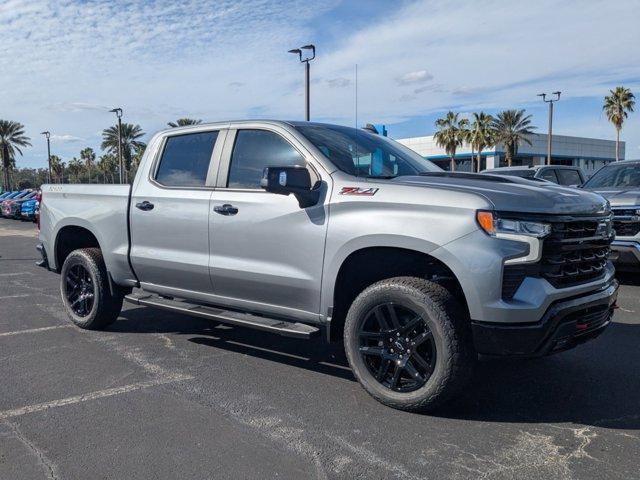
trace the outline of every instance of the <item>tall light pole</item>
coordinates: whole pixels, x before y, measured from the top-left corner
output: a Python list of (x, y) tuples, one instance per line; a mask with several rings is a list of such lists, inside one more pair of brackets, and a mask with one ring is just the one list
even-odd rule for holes
[(40, 133), (44, 135), (45, 135), (47, 142), (48, 164), (48, 168), (47, 183), (51, 183), (52, 172), (51, 171), (51, 164), (50, 143), (50, 132), (48, 131), (44, 131)]
[[(288, 53), (297, 54), (299, 58), (300, 62), (305, 64), (305, 120), (308, 121), (310, 120), (310, 62), (315, 58), (316, 54), (316, 50), (314, 44), (309, 44), (296, 49), (289, 50)], [(302, 50), (311, 50), (311, 56), (303, 58), (303, 54)]]
[(115, 113), (117, 117), (118, 121), (118, 149), (119, 171), (119, 180), (122, 185), (123, 182), (123, 174), (124, 168), (122, 154), (122, 141), (121, 137), (122, 133), (122, 125), (121, 118), (123, 113), (121, 108), (115, 108), (109, 111)]
[(552, 133), (553, 111), (553, 106), (554, 102), (559, 101), (561, 93), (560, 91), (556, 91), (551, 94), (557, 97), (547, 99), (546, 96), (548, 94), (544, 93), (538, 94), (544, 102), (549, 104), (548, 132), (547, 151), (547, 159), (546, 164), (551, 166), (552, 144)]

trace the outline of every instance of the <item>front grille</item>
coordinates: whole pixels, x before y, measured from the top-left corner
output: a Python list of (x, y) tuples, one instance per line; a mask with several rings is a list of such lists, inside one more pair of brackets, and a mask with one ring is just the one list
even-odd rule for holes
[(607, 264), (612, 236), (609, 216), (602, 215), (597, 217), (559, 216), (533, 216), (531, 220), (550, 223), (552, 227), (550, 235), (543, 240), (543, 247), (540, 261), (534, 264), (506, 265), (503, 272), (502, 296), (506, 299), (511, 299), (526, 277), (544, 278), (556, 288), (564, 288), (590, 282), (603, 276)]
[(636, 208), (620, 208), (614, 209), (613, 226), (617, 236), (636, 236), (640, 231), (640, 216), (638, 213), (640, 209)]

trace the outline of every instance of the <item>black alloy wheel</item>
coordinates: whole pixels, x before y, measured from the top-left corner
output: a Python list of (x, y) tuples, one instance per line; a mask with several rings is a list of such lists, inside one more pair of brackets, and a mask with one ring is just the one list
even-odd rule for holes
[(436, 365), (437, 353), (436, 345), (432, 332), (420, 313), (403, 305), (387, 301), (372, 308), (365, 316), (357, 332), (359, 353), (370, 374), (384, 387), (397, 392), (410, 392), (420, 389), (426, 384), (433, 373)]
[(71, 309), (78, 317), (85, 317), (90, 314), (94, 304), (95, 293), (93, 284), (90, 273), (82, 264), (75, 264), (67, 272), (65, 279), (65, 286), (66, 298)]

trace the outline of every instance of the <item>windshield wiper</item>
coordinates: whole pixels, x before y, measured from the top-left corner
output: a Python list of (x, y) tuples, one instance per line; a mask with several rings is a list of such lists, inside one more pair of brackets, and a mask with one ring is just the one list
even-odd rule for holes
[(397, 175), (366, 175), (365, 178), (372, 179), (392, 179), (397, 177)]

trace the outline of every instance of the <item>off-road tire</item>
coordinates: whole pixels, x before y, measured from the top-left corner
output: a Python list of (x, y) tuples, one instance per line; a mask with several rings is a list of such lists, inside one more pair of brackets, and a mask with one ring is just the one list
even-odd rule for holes
[[(352, 304), (345, 319), (344, 340), (346, 353), (351, 367), (355, 376), (365, 390), (379, 402), (396, 409), (422, 412), (431, 411), (442, 405), (461, 391), (470, 378), (477, 355), (474, 350), (471, 336), (470, 323), (466, 311), (447, 289), (436, 283), (418, 277), (397, 277), (376, 282), (360, 293)], [(366, 315), (377, 305), (390, 302), (407, 305), (420, 309), (420, 313), (433, 335), (433, 340), (437, 350), (434, 370), (424, 385), (415, 391), (407, 392), (397, 392), (380, 383), (368, 369), (359, 352), (358, 328)]]
[[(85, 248), (73, 251), (67, 257), (61, 269), (61, 277), (60, 290), (66, 313), (72, 322), (80, 328), (92, 330), (98, 330), (103, 329), (114, 322), (121, 312), (124, 294), (115, 286), (113, 295), (109, 286), (108, 276), (102, 253), (99, 248)], [(94, 294), (92, 307), (86, 316), (80, 316), (75, 313), (67, 296), (66, 278), (69, 270), (76, 265), (82, 265), (89, 273), (93, 286)]]

